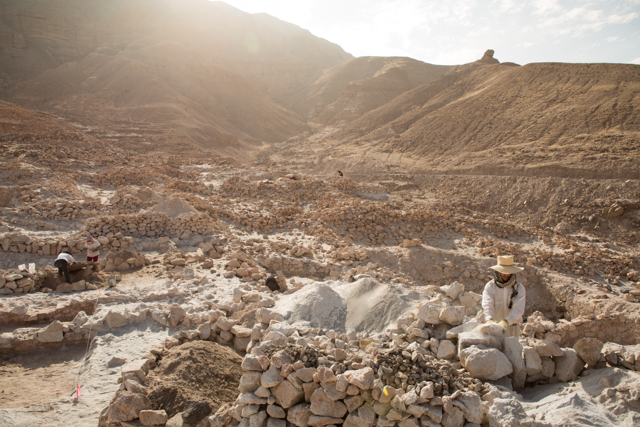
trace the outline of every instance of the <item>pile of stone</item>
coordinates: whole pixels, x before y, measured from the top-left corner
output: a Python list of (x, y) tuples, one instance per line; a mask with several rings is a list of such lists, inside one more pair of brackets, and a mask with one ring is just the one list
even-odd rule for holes
[(242, 281), (257, 281), (266, 278), (266, 272), (260, 268), (262, 267), (244, 253), (239, 251), (234, 251), (229, 255), (230, 259), (225, 265), (226, 270), (225, 277), (240, 277)]
[(139, 237), (145, 236), (154, 237), (177, 237), (186, 239), (193, 234), (205, 235), (214, 232), (219, 232), (223, 230), (222, 226), (205, 214), (197, 214), (184, 218), (173, 218), (161, 213), (139, 213), (139, 214), (104, 216), (88, 220), (83, 228), (83, 232), (93, 235), (104, 235), (108, 233), (121, 233), (128, 236)]
[(59, 284), (57, 269), (48, 266), (44, 268), (35, 270), (32, 274), (29, 270), (13, 270), (5, 273), (0, 270), (0, 295), (23, 294), (37, 292), (50, 292), (54, 289), (58, 292), (66, 292), (79, 291), (87, 289), (92, 290), (98, 289), (96, 285), (89, 283), (93, 278), (93, 271), (90, 269), (85, 269), (71, 274), (75, 281), (72, 283), (63, 283)]
[[(635, 369), (640, 358), (637, 348), (603, 343), (594, 338), (579, 339), (572, 348), (562, 347), (546, 338), (553, 325), (537, 314), (531, 318), (535, 332), (525, 325), (529, 334), (519, 338), (502, 336), (500, 325), (480, 324), (480, 294), (465, 291), (463, 285), (454, 283), (441, 287), (429, 287), (427, 291), (432, 298), (415, 312), (398, 319), (396, 327), (386, 330), (384, 334), (343, 333), (317, 328), (297, 327), (284, 323), (281, 315), (272, 311), (275, 302), (245, 285), (235, 289), (232, 303), (215, 304), (207, 300), (205, 308), (184, 307), (176, 303), (164, 308), (146, 308), (138, 314), (109, 312), (103, 321), (111, 328), (122, 326), (132, 317), (150, 317), (160, 323), (180, 330), (165, 340), (163, 348), (154, 348), (144, 360), (136, 362), (135, 379), (128, 368), (123, 370), (121, 389), (103, 415), (105, 425), (139, 419), (143, 425), (148, 425), (144, 378), (139, 372), (154, 368), (157, 358), (164, 350), (192, 340), (210, 340), (246, 353), (242, 367), (246, 371), (240, 383), (240, 395), (233, 405), (225, 407), (197, 425), (217, 427), (241, 425), (245, 427), (268, 425), (286, 427), (287, 421), (299, 427), (344, 424), (355, 426), (401, 425), (405, 427), (479, 425), (488, 422), (497, 425), (506, 419), (542, 426), (546, 424), (529, 419), (509, 388), (497, 387), (484, 382), (493, 381), (517, 389), (529, 384), (575, 380), (585, 367), (601, 367), (603, 363)], [(236, 319), (232, 314), (239, 311), (255, 314)]]
[[(44, 200), (42, 201), (34, 202), (20, 207), (20, 211), (29, 214), (38, 219), (57, 220), (74, 220), (78, 218), (97, 216), (104, 208), (99, 201), (93, 202), (85, 201), (70, 201), (62, 200), (58, 201), (52, 200)], [(43, 221), (38, 221), (37, 225), (43, 229), (47, 223)]]
[(110, 251), (106, 255), (100, 262), (101, 267), (107, 272), (116, 271), (124, 271), (139, 267), (143, 267), (150, 264), (150, 260), (146, 258), (143, 254), (132, 251), (132, 250), (125, 249), (115, 253)]
[(32, 274), (28, 272), (13, 272), (5, 273), (0, 270), (0, 295), (7, 295), (15, 293), (27, 293), (39, 290), (40, 276)]
[[(83, 249), (86, 242), (86, 234), (76, 235), (72, 237), (61, 239), (49, 238), (45, 239), (33, 238), (27, 235), (16, 232), (9, 232), (0, 237), (0, 247), (4, 252), (27, 253), (48, 256), (56, 256), (63, 251), (68, 250), (72, 255), (79, 253)], [(124, 248), (129, 246), (134, 242), (131, 236), (125, 236), (120, 232), (107, 232), (106, 235), (92, 235), (99, 241), (103, 247)]]
[(350, 194), (354, 195), (358, 193), (386, 193), (386, 188), (379, 184), (369, 184), (359, 183), (349, 178), (342, 177), (338, 176), (327, 177), (326, 179), (329, 184), (333, 187), (337, 189), (346, 194)]
[[(624, 313), (603, 313), (596, 316), (582, 317), (567, 321), (563, 319), (557, 323), (546, 319), (542, 313), (534, 312), (528, 319), (523, 328), (523, 341), (530, 345), (523, 348), (531, 354), (530, 346), (550, 357), (554, 354), (560, 354), (559, 345), (571, 346), (581, 359), (590, 367), (600, 367), (606, 364), (613, 366), (622, 366), (628, 369), (640, 371), (640, 349), (637, 345), (627, 346), (614, 343), (619, 342), (635, 342), (637, 336)], [(546, 361), (545, 356), (541, 356), (542, 362)]]

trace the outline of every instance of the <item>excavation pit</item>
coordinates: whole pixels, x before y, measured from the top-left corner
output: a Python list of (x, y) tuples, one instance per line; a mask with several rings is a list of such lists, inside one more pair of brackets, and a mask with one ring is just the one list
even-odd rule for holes
[(49, 402), (72, 394), (76, 388), (77, 376), (85, 354), (85, 346), (65, 346), (57, 350), (43, 349), (21, 352), (0, 352), (0, 409), (17, 408)]

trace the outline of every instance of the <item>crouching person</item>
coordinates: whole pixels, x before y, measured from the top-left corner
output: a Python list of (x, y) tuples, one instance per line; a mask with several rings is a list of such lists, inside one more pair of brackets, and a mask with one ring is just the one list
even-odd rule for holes
[(69, 251), (62, 251), (58, 256), (54, 262), (54, 266), (58, 268), (58, 278), (64, 274), (65, 282), (71, 283), (69, 270), (69, 265), (76, 262), (72, 256)]

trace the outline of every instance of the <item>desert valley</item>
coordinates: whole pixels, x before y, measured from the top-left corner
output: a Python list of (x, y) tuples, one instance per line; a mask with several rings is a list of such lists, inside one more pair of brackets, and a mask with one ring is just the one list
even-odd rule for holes
[[(84, 426), (312, 427), (640, 426), (640, 65), (596, 63), (513, 63), (487, 47), (475, 62), (437, 66), (406, 57), (357, 57), (301, 28), (265, 14), (248, 14), (221, 2), (198, 0), (41, 0), (0, 3), (0, 426)], [(500, 326), (484, 322), (482, 295), (498, 256), (513, 255), (527, 296), (520, 336), (505, 336)], [(74, 258), (68, 283), (59, 275), (53, 261), (65, 250)], [(98, 262), (84, 262), (87, 235), (100, 243)]]

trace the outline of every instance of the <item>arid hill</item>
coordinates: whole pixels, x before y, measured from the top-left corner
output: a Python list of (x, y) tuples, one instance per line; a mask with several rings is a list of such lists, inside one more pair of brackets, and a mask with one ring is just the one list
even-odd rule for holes
[(360, 117), (364, 114), (390, 101), (402, 93), (414, 88), (438, 79), (446, 74), (452, 67), (429, 64), (409, 58), (395, 57), (361, 57), (347, 61), (328, 70), (316, 81), (298, 95), (292, 109), (310, 119), (324, 124), (342, 126)]
[[(109, 145), (88, 135), (84, 132), (61, 120), (48, 114), (37, 112), (5, 102), (0, 101), (0, 142), (7, 143), (7, 142), (26, 145), (35, 145), (45, 144), (53, 149), (64, 147), (66, 151), (69, 149), (105, 147)], [(14, 152), (14, 157), (19, 157), (25, 153), (18, 150)]]
[(26, 3), (0, 2), (0, 24), (2, 31), (0, 76), (3, 80), (2, 98), (32, 108), (56, 113), (89, 127), (103, 139), (128, 140), (139, 145), (150, 141), (162, 145), (183, 140), (241, 158), (263, 141), (276, 142), (308, 130), (305, 122), (278, 104), (316, 80), (324, 70), (352, 57), (338, 46), (313, 36), (307, 31), (264, 14), (250, 15), (220, 2), (161, 0), (151, 2), (139, 1), (120, 1), (106, 2), (92, 1), (38, 1)]
[(456, 69), (440, 79), (406, 92), (360, 118), (327, 139), (329, 145), (340, 147), (331, 149), (344, 168), (344, 158), (367, 159), (389, 167), (401, 165), (405, 171), (409, 169), (496, 175), (570, 176), (608, 178), (639, 177), (640, 136), (640, 66), (613, 64), (532, 64), (524, 66), (473, 63)]

